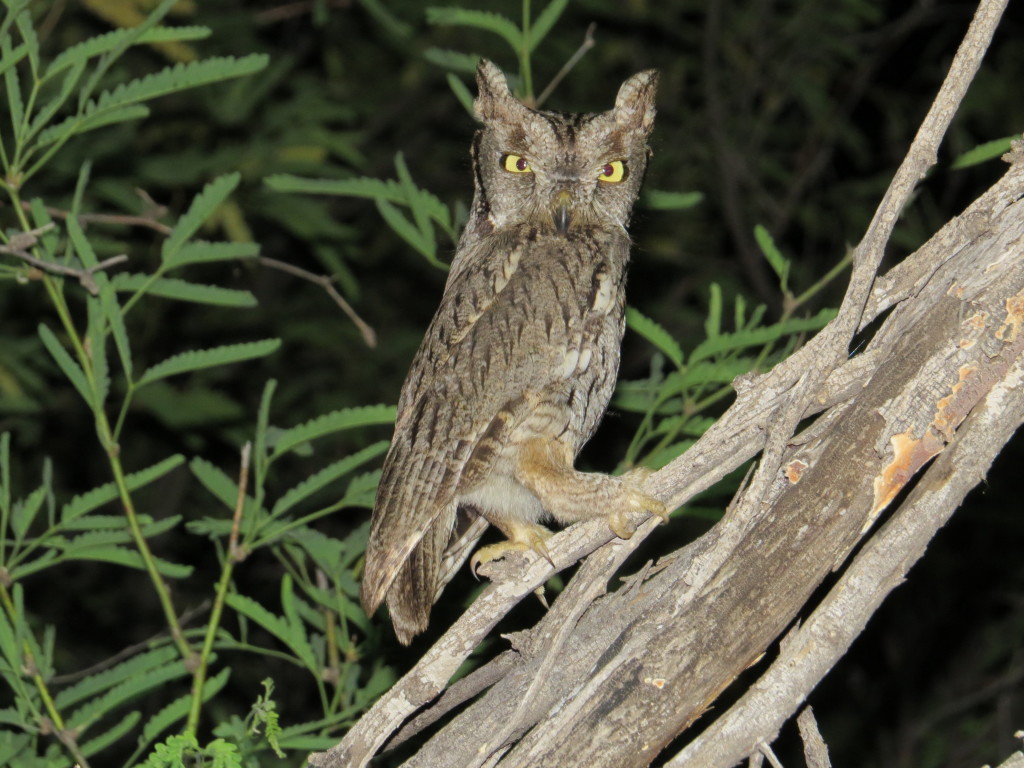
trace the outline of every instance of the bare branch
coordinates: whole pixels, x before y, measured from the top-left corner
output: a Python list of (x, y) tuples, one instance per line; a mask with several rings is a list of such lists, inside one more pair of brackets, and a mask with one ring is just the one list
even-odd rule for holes
[(11, 240), (9, 245), (0, 245), (0, 253), (11, 255), (24, 261), (39, 270), (54, 274), (76, 278), (79, 282), (90, 294), (95, 296), (99, 294), (99, 287), (94, 277), (96, 273), (118, 264), (128, 261), (127, 255), (122, 254), (108, 258), (89, 268), (76, 268), (38, 258), (30, 254), (25, 249), (34, 246), (38, 241), (38, 236), (53, 228), (52, 222), (45, 226), (15, 235)]
[(357, 327), (366, 345), (371, 348), (375, 348), (377, 343), (376, 333), (354, 310), (335, 288), (331, 277), (326, 275), (317, 275), (309, 271), (291, 264), (270, 257), (260, 256), (259, 261), (262, 265), (285, 272), (322, 287), (335, 302)]

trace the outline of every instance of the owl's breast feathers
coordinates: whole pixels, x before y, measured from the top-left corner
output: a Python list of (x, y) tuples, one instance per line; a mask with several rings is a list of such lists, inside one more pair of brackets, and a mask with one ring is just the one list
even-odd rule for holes
[[(480, 480), (491, 470), (503, 440), (541, 402), (549, 418), (560, 419), (575, 453), (596, 427), (614, 385), (623, 326), (625, 269), (629, 250), (629, 239), (622, 233), (600, 229), (573, 231), (568, 239), (531, 228), (492, 235), (461, 253), (452, 268), (441, 304), (416, 355), (401, 394), (394, 438), (385, 462), (375, 507), (363, 582), (363, 603), (369, 612), (375, 609), (421, 540), (432, 550), (443, 549), (455, 523), (455, 502), (469, 481)], [(424, 584), (428, 611), (437, 585)]]

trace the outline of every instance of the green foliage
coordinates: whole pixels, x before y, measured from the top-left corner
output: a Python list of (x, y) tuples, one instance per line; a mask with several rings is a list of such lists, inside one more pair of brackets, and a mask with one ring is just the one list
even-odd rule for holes
[[(735, 5), (714, 31), (710, 12), (693, 6), (591, 0), (481, 3), (429, 9), (411, 0), (363, 0), (347, 9), (324, 3), (260, 9), (214, 3), (150, 3), (147, 17), (99, 17), (99, 6), (137, 15), (142, 3), (45, 4), (5, 0), (0, 20), (0, 698), (0, 765), (295, 765), (307, 751), (328, 748), (411, 661), (358, 605), (358, 577), (393, 406), (402, 376), (436, 302), (469, 202), (472, 75), (481, 54), (499, 62), (524, 100), (566, 110), (606, 108), (623, 76), (652, 65), (662, 71), (654, 152), (631, 232), (635, 240), (626, 349), (613, 417), (595, 439), (594, 454), (657, 467), (683, 452), (728, 404), (734, 376), (766, 369), (828, 320), (845, 244), (858, 236), (897, 160), (887, 153), (910, 135), (930, 85), (893, 110), (892, 84), (872, 85), (872, 71), (893, 71), (875, 41), (881, 10), (856, 0), (800, 11)], [(1019, 97), (991, 82), (955, 128), (954, 168), (1002, 153), (1009, 141), (983, 142), (1019, 129)], [(926, 184), (901, 221), (899, 248), (911, 247), (952, 213)], [(379, 329), (380, 347), (369, 352), (334, 295)], [(902, 79), (930, 75), (938, 54), (898, 69)], [(722, 505), (716, 496), (688, 513), (714, 519)], [(590, 23), (597, 19), (596, 48), (582, 60)], [(879, 119), (868, 132), (853, 118), (864, 108)], [(937, 46), (956, 30), (949, 24), (928, 34)], [(893, 29), (892, 43), (915, 24), (913, 14)], [(561, 84), (535, 95), (541, 74)]]

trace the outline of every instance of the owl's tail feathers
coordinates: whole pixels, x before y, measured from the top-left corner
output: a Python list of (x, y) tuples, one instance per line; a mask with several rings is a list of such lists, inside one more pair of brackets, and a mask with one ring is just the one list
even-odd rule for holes
[(442, 586), (452, 577), (442, 571), (446, 565), (445, 552), (451, 538), (455, 519), (455, 504), (449, 509), (445, 510), (431, 523), (423, 536), (403, 558), (400, 552), (375, 553), (373, 546), (368, 547), (366, 565), (361, 587), (361, 599), (367, 615), (372, 615), (382, 601), (386, 601), (397, 638), (407, 646), (413, 637), (427, 629), (431, 608)]

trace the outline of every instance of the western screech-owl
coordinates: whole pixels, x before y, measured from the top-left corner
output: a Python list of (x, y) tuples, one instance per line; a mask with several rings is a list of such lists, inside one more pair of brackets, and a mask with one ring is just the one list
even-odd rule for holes
[(398, 639), (406, 644), (426, 628), (433, 602), (489, 522), (499, 528), (510, 541), (482, 549), (473, 560), (492, 560), (508, 549), (532, 548), (542, 553), (548, 532), (537, 523), (550, 517), (562, 525), (605, 514), (616, 535), (631, 535), (623, 514), (640, 508), (665, 516), (664, 506), (641, 493), (642, 474), (635, 472), (619, 477), (575, 471), (574, 460), (602, 417), (615, 386), (624, 324), (624, 284), (631, 243), (626, 229), (646, 167), (657, 77), (656, 71), (643, 71), (623, 82), (612, 110), (596, 114), (571, 114), (532, 110), (515, 99), (498, 67), (484, 60), (477, 70), (476, 114), (483, 124), (472, 145), (475, 193), (469, 220), (460, 239), (440, 305), (413, 362), (400, 396), (395, 432), (376, 497), (362, 583), (362, 602), (369, 615), (386, 599)]

